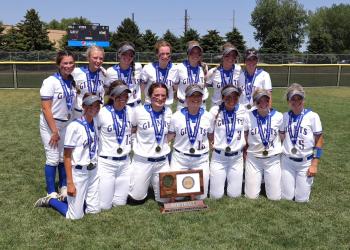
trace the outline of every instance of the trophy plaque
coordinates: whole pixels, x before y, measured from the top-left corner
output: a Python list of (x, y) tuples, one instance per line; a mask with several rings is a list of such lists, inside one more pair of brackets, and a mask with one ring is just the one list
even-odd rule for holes
[[(195, 200), (196, 196), (204, 193), (203, 176), (202, 170), (188, 170), (186, 171), (179, 171), (165, 172), (159, 173), (160, 193), (160, 198), (170, 198), (170, 202), (164, 203), (164, 207), (160, 208), (162, 213), (169, 213), (191, 211), (198, 211), (209, 208), (204, 204), (203, 200)], [(190, 198), (190, 201), (177, 201), (176, 199), (177, 197)]]

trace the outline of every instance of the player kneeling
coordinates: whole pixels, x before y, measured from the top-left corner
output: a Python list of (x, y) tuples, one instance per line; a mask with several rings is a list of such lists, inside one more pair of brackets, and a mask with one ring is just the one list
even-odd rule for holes
[(38, 200), (35, 204), (36, 207), (46, 207), (51, 206), (67, 218), (70, 219), (79, 219), (83, 217), (85, 213), (96, 213), (100, 212), (98, 194), (98, 178), (96, 165), (97, 161), (98, 142), (97, 129), (94, 123), (94, 117), (99, 113), (101, 101), (97, 96), (89, 93), (84, 95), (83, 102), (83, 116), (75, 120), (68, 125), (65, 138), (64, 147), (64, 162), (67, 175), (67, 202), (63, 202), (59, 200), (53, 195), (49, 195)]

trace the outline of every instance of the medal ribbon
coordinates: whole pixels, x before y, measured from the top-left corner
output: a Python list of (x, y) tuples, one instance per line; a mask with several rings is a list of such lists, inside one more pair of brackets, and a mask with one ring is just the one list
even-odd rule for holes
[(192, 72), (190, 64), (187, 59), (184, 63), (185, 64), (187, 68), (187, 72), (189, 81), (190, 84), (194, 84), (199, 83), (199, 78), (200, 70), (198, 65), (195, 69), (197, 72), (197, 74), (194, 80), (193, 77)]
[[(88, 89), (89, 93), (95, 93), (97, 92), (97, 88), (99, 85), (99, 71), (101, 70), (97, 70), (94, 79), (92, 79), (90, 74), (92, 73), (88, 68), (87, 66), (85, 67), (80, 68), (85, 72), (87, 80)], [(93, 84), (93, 89), (92, 87)]]
[(224, 74), (224, 68), (221, 66), (219, 70), (220, 70), (221, 78), (222, 80), (221, 87), (227, 86), (225, 85), (229, 84), (234, 84), (232, 83), (233, 73), (235, 68), (234, 64), (233, 67), (230, 71), (229, 76), (229, 80), (230, 81), (226, 82), (225, 72)]
[(156, 73), (156, 80), (157, 82), (166, 84), (169, 71), (172, 66), (172, 64), (170, 61), (167, 66), (165, 76), (164, 74), (162, 81), (161, 78), (161, 74), (159, 68), (160, 68), (159, 66), (159, 62), (154, 62), (153, 65), (155, 69)]
[(91, 135), (89, 126), (85, 118), (83, 117), (79, 118), (81, 119), (77, 119), (77, 123), (78, 122), (82, 125), (83, 125), (87, 134), (89, 148), (89, 152), (90, 162), (96, 153), (96, 147), (98, 138), (97, 136), (97, 132), (95, 129), (94, 136), (94, 140), (92, 140), (92, 136)]
[(254, 83), (256, 78), (263, 70), (261, 69), (256, 69), (254, 73), (253, 77), (249, 76), (247, 71), (244, 72), (245, 76), (245, 91), (246, 99), (247, 99), (249, 103), (251, 103), (252, 93)]
[(266, 132), (266, 136), (262, 127), (262, 121), (261, 117), (258, 113), (257, 110), (254, 110), (253, 113), (257, 120), (258, 129), (261, 140), (266, 150), (268, 148), (268, 144), (270, 140), (271, 130), (271, 112), (268, 113), (267, 117)]
[(69, 89), (68, 87), (64, 80), (63, 80), (61, 75), (58, 72), (53, 75), (60, 81), (61, 86), (63, 90), (66, 101), (66, 103), (68, 111), (71, 111), (73, 106), (73, 94), (72, 83)]
[(231, 127), (230, 124), (230, 118), (228, 115), (228, 113), (225, 107), (223, 107), (223, 113), (225, 126), (226, 130), (227, 140), (227, 144), (230, 145), (232, 141), (234, 134), (235, 130), (236, 118), (236, 107), (234, 108), (233, 115), (231, 118)]
[[(128, 86), (132, 85), (132, 81), (131, 79), (132, 73), (132, 69), (130, 66), (129, 69), (126, 75), (126, 83)], [(115, 71), (116, 71), (118, 75), (118, 79), (120, 80), (124, 80), (122, 78), (120, 65), (119, 64), (114, 66), (113, 67)]]
[(297, 140), (301, 123), (305, 114), (309, 112), (311, 110), (303, 109), (301, 113), (301, 114), (296, 117), (297, 119), (297, 123), (295, 127), (294, 125), (294, 135), (292, 129), (293, 116), (293, 112), (291, 111), (287, 112), (289, 113), (288, 130), (289, 135), (291, 142), (293, 146), (294, 147), (295, 147)]
[(194, 129), (194, 131), (192, 131), (190, 124), (190, 122), (189, 113), (187, 108), (184, 109), (186, 121), (186, 126), (188, 137), (190, 141), (191, 145), (193, 145), (194, 144), (197, 137), (198, 132), (200, 123), (201, 117), (204, 112), (203, 108), (200, 108), (200, 109), (197, 115), (196, 119), (196, 123)]
[(117, 141), (119, 145), (121, 145), (124, 137), (126, 126), (126, 109), (124, 106), (122, 117), (122, 122), (120, 125), (117, 119), (115, 110), (113, 106), (109, 105), (106, 106), (106, 107), (111, 113), (113, 122), (113, 126), (115, 131)]
[(158, 127), (155, 116), (154, 112), (150, 104), (147, 104), (143, 106), (145, 107), (145, 108), (149, 113), (151, 117), (152, 123), (154, 130), (155, 137), (158, 145), (162, 142), (161, 141), (163, 138), (165, 124), (164, 117), (165, 108), (162, 109), (161, 114), (160, 128), (158, 130)]

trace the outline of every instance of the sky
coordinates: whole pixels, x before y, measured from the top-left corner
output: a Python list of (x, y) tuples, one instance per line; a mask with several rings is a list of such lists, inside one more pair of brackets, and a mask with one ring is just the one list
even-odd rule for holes
[[(0, 11), (0, 20), (4, 24), (14, 25), (23, 20), (27, 10), (33, 8), (38, 12), (41, 21), (48, 22), (54, 19), (59, 21), (63, 18), (84, 17), (90, 20), (91, 22), (109, 26), (109, 30), (114, 32), (124, 18), (131, 17), (134, 13), (134, 19), (141, 32), (150, 29), (159, 36), (162, 36), (168, 29), (178, 36), (182, 35), (184, 30), (184, 17), (186, 8), (189, 18), (189, 27), (198, 31), (201, 36), (206, 34), (208, 30), (215, 30), (219, 31), (221, 36), (225, 36), (226, 33), (231, 31), (234, 25), (242, 34), (246, 43), (247, 47), (251, 47), (260, 48), (259, 43), (254, 40), (254, 33), (255, 29), (249, 23), (251, 19), (251, 13), (254, 9), (256, 5), (256, 0), (243, 0), (239, 1), (231, 0), (212, 0), (208, 1), (190, 0), (175, 0), (171, 1), (159, 0), (105, 0), (101, 1), (81, 0), (59, 0), (55, 1), (49, 0), (12, 0), (8, 1), (2, 1)], [(305, 10), (315, 11), (319, 7), (330, 7), (334, 4), (339, 4), (341, 3), (350, 4), (350, 0), (345, 1), (333, 0), (299, 0), (298, 2), (303, 5)]]

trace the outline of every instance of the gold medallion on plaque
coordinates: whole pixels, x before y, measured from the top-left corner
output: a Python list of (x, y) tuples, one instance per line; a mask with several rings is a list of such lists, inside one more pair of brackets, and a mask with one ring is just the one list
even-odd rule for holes
[(193, 188), (193, 187), (195, 183), (194, 179), (190, 176), (185, 176), (187, 177), (184, 177), (182, 181), (182, 185), (185, 189), (189, 189)]

